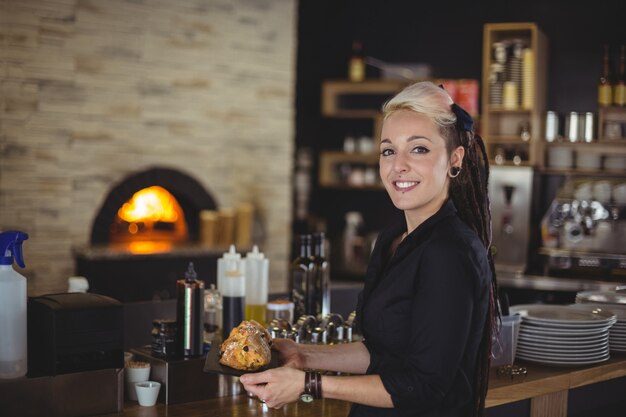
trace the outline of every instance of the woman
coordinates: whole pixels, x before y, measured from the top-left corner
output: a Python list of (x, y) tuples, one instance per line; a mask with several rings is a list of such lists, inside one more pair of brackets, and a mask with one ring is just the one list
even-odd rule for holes
[[(421, 82), (407, 87), (383, 106), (384, 117), (380, 145), (380, 177), (394, 205), (404, 212), (404, 220), (380, 233), (372, 253), (364, 288), (357, 307), (357, 315), (364, 339), (360, 342), (329, 346), (296, 344), (288, 340), (276, 340), (275, 346), (286, 363), (283, 367), (240, 377), (245, 389), (261, 398), (271, 407), (280, 407), (301, 397), (307, 400), (311, 396), (352, 401), (351, 416), (469, 416), (482, 414), (487, 386), (492, 328), (494, 323), (496, 283), (490, 251), (490, 216), (487, 192), (488, 164), (482, 139), (473, 132), (472, 118), (455, 104), (444, 90), (429, 82)], [(317, 375), (300, 369), (326, 370), (351, 374), (347, 376)]]

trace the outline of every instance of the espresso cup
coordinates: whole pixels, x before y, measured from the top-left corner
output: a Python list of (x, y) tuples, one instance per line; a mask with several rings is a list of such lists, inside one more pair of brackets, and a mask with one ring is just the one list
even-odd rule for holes
[(161, 385), (159, 382), (153, 381), (145, 381), (141, 382), (135, 383), (136, 394), (138, 401), (141, 406), (154, 406), (156, 403)]

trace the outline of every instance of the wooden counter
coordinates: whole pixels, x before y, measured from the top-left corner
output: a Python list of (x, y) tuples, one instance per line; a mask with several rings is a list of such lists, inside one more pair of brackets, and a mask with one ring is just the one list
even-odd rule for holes
[[(530, 417), (566, 417), (568, 390), (626, 376), (626, 355), (614, 355), (610, 360), (599, 365), (580, 367), (547, 367), (524, 363), (520, 363), (529, 370), (526, 376), (511, 377), (498, 375), (494, 369), (491, 376), (487, 402), (487, 408), (524, 400), (531, 400)], [(128, 403), (123, 412), (111, 414), (102, 417), (182, 417), (281, 416), (308, 417), (312, 416), (344, 417), (349, 413), (350, 404), (342, 401), (330, 400), (315, 401), (309, 404), (301, 403), (293, 403), (279, 410), (270, 409), (258, 401), (243, 395), (218, 398), (189, 403), (172, 405), (157, 404), (153, 407), (142, 407), (134, 403)]]

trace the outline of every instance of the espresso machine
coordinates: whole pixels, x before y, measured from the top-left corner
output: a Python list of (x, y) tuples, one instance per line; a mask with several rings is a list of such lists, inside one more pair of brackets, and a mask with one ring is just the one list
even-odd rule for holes
[(541, 225), (542, 243), (541, 254), (547, 256), (547, 268), (550, 275), (601, 279), (607, 281), (624, 281), (626, 274), (626, 178), (598, 179), (579, 178), (566, 181), (543, 217)]

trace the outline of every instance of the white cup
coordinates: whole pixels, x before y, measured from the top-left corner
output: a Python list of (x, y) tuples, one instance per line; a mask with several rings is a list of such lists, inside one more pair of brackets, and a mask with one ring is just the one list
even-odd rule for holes
[(159, 382), (153, 381), (145, 381), (141, 382), (135, 383), (136, 394), (138, 401), (141, 406), (152, 406), (156, 404), (156, 403), (161, 385)]
[(125, 370), (126, 393), (129, 400), (137, 401), (137, 397), (135, 387), (135, 383), (141, 382), (148, 381), (150, 376), (150, 366), (145, 367), (126, 367)]

